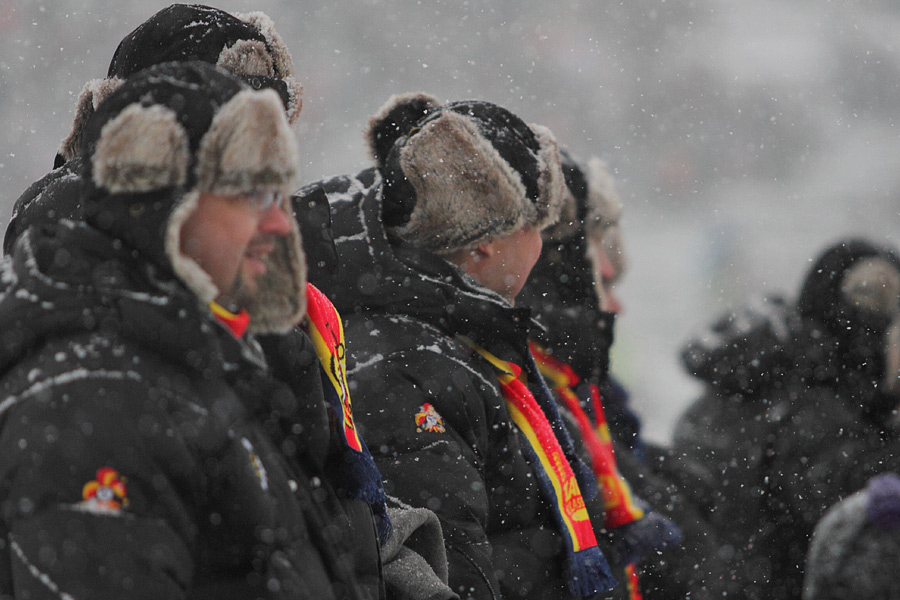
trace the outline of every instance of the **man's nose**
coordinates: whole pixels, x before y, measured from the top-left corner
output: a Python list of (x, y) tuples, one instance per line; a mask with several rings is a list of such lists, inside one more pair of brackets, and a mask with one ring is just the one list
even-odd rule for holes
[(259, 233), (264, 233), (269, 235), (284, 236), (290, 232), (290, 219), (292, 218), (280, 204), (276, 203), (266, 209), (261, 215), (258, 227)]

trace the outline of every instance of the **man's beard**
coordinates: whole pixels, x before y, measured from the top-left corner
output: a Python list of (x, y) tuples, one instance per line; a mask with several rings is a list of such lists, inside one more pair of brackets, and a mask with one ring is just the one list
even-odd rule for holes
[(218, 303), (230, 311), (236, 313), (243, 309), (247, 309), (251, 307), (255, 298), (255, 294), (253, 290), (245, 284), (242, 274), (238, 273), (235, 278), (229, 290), (221, 295)]

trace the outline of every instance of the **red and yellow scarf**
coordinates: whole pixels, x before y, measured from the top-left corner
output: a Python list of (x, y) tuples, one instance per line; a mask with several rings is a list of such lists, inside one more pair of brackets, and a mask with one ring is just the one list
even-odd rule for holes
[[(592, 425), (591, 421), (582, 407), (578, 397), (573, 390), (581, 381), (569, 365), (552, 357), (538, 344), (531, 342), (530, 348), (542, 375), (550, 381), (557, 395), (576, 421), (584, 444), (590, 456), (592, 467), (596, 475), (604, 505), (604, 524), (611, 529), (636, 521), (644, 516), (644, 510), (637, 505), (629, 485), (619, 472), (599, 390), (596, 385), (590, 384), (590, 394), (596, 423)], [(626, 566), (628, 592), (630, 600), (641, 600), (641, 595), (636, 565), (632, 563)]]
[[(307, 284), (307, 322), (305, 328), (312, 341), (319, 360), (323, 390), (332, 427), (336, 431), (340, 449), (340, 481), (351, 497), (364, 499), (370, 506), (376, 518), (380, 540), (383, 546), (389, 537), (392, 527), (386, 511), (385, 496), (380, 473), (365, 443), (358, 434), (353, 416), (346, 372), (344, 333), (340, 315), (325, 294), (311, 284)], [(211, 302), (209, 306), (215, 317), (239, 340), (243, 337), (249, 325), (250, 317), (246, 309), (234, 314), (215, 302)]]
[(532, 342), (530, 346), (541, 374), (551, 382), (555, 392), (576, 421), (582, 438), (590, 457), (592, 466), (601, 487), (600, 492), (603, 498), (605, 511), (604, 523), (609, 528), (614, 528), (644, 517), (644, 511), (636, 503), (628, 483), (618, 471), (611, 438), (599, 391), (596, 385), (590, 385), (590, 391), (596, 423), (593, 425), (581, 405), (578, 397), (573, 390), (581, 381), (570, 366), (552, 357), (536, 343)]
[(562, 533), (566, 540), (569, 559), (569, 587), (572, 594), (581, 597), (589, 597), (613, 587), (615, 583), (605, 558), (597, 545), (595, 536), (576, 476), (546, 414), (525, 381), (520, 367), (497, 357), (468, 339), (461, 338), (496, 369), (498, 381), (510, 415), (525, 442), (523, 449), (536, 475), (545, 498), (553, 508)]
[(210, 309), (219, 322), (225, 326), (237, 339), (241, 339), (249, 326), (250, 316), (248, 312), (243, 309), (238, 313), (233, 313), (229, 311), (216, 302), (209, 302)]
[(346, 372), (346, 351), (342, 321), (338, 312), (327, 296), (311, 284), (307, 284), (307, 323), (305, 327), (315, 347), (320, 363), (323, 389), (334, 428), (340, 432), (339, 438), (344, 446), (341, 479), (344, 486), (351, 490), (351, 495), (367, 500), (375, 515), (382, 545), (386, 543), (391, 531), (391, 524), (386, 512), (385, 497), (380, 473), (363, 439), (359, 436), (353, 416)]

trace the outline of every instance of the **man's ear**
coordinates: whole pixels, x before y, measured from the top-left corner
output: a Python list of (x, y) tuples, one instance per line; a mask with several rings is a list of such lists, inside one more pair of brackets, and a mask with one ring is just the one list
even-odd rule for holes
[(484, 259), (492, 257), (496, 252), (496, 248), (492, 240), (488, 241), (485, 241), (469, 251), (475, 259)]

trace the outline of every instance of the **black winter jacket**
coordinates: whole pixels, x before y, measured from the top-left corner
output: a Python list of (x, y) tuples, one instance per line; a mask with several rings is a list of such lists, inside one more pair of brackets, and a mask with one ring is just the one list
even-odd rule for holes
[[(180, 282), (91, 226), (60, 226), (51, 231), (31, 231), (20, 239), (13, 257), (2, 262), (0, 373), (0, 528), (4, 542), (0, 555), (0, 595), (22, 597), (145, 598), (359, 598), (377, 596), (377, 547), (369, 507), (360, 501), (342, 506), (320, 473), (327, 459), (329, 432), (312, 344), (294, 350), (307, 356), (306, 394), (274, 378), (257, 344), (235, 340)], [(368, 589), (358, 583), (354, 573), (368, 557), (375, 583)], [(366, 524), (348, 540), (351, 521)]]
[(830, 505), (863, 487), (869, 476), (899, 468), (900, 446), (881, 406), (885, 400), (866, 374), (843, 360), (840, 343), (817, 322), (803, 317), (795, 307), (780, 298), (766, 298), (722, 318), (705, 336), (687, 344), (683, 356), (687, 369), (707, 383), (707, 392), (689, 408), (675, 429), (675, 450), (705, 467), (709, 476), (719, 482), (709, 502), (733, 570), (734, 589), (728, 594), (751, 599), (798, 598), (802, 590), (804, 561), (813, 527)]
[(3, 244), (3, 254), (10, 254), (19, 236), (31, 226), (37, 224), (52, 224), (64, 219), (77, 221), (82, 220), (82, 212), (79, 199), (82, 186), (82, 181), (79, 172), (83, 158), (76, 157), (48, 173), (26, 189), (16, 201), (6, 231)]
[(447, 548), (451, 587), (465, 598), (571, 598), (567, 588), (562, 537), (520, 447), (520, 441), (500, 392), (494, 368), (456, 336), (467, 336), (500, 357), (524, 367), (531, 311), (512, 307), (495, 294), (477, 285), (448, 262), (387, 235), (381, 226), (381, 178), (374, 168), (353, 176), (346, 176), (306, 186), (299, 196), (326, 193), (333, 210), (333, 232), (340, 259), (338, 277), (312, 281), (330, 296), (345, 320), (356, 418), (384, 477), (386, 493), (402, 503), (433, 509), (441, 520)]

